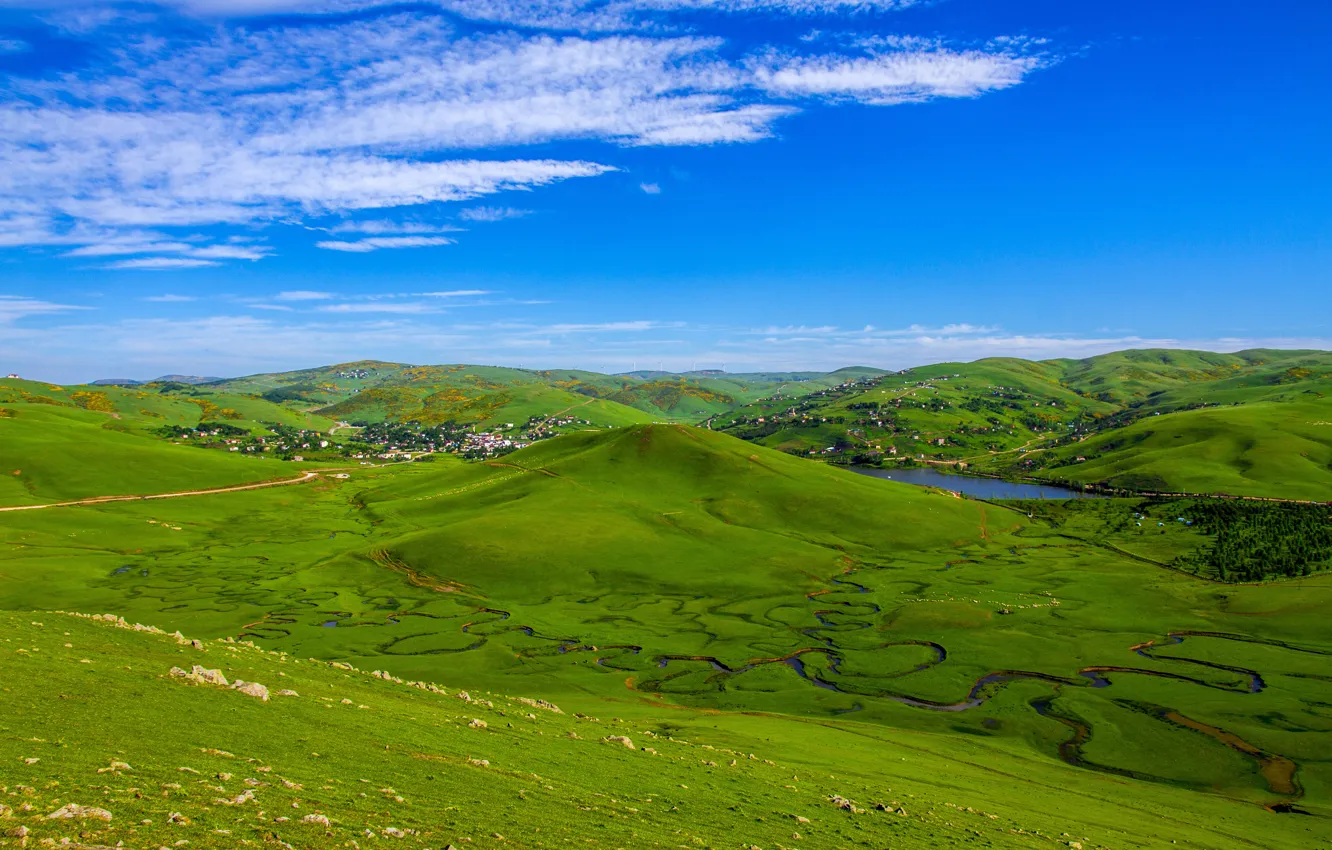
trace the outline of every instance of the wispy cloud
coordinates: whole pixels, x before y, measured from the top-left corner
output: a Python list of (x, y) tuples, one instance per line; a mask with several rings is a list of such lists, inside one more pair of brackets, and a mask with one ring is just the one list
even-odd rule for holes
[(447, 237), (409, 236), (398, 236), (394, 237), (374, 237), (353, 241), (321, 241), (316, 243), (316, 247), (328, 250), (356, 253), (367, 253), (383, 249), (399, 249), (443, 246), (455, 244), (457, 240)]
[[(461, 35), (447, 17), (425, 9), (360, 16), (331, 15), (254, 27), (225, 18), (278, 11), (323, 13), (375, 6), (368, 0), (178, 0), (177, 9), (224, 18), (202, 27), (159, 26), (144, 6), (70, 19), (67, 26), (98, 30), (100, 62), (75, 74), (11, 78), (0, 92), (0, 246), (62, 245), (76, 257), (143, 256), (112, 268), (190, 268), (183, 260), (259, 260), (273, 250), (227, 242), (218, 229), (348, 219), (327, 229), (371, 238), (321, 241), (320, 248), (353, 252), (444, 245), (446, 226), (358, 217), (407, 209), (426, 218), (448, 215), (433, 207), (607, 174), (618, 167), (595, 159), (511, 158), (514, 148), (568, 141), (601, 142), (612, 160), (616, 146), (684, 146), (749, 143), (774, 136), (776, 124), (812, 101), (847, 100), (883, 104), (942, 97), (971, 97), (1018, 84), (1049, 61), (1046, 47), (1033, 40), (997, 39), (964, 48), (886, 40), (812, 57), (779, 45), (743, 50), (670, 21), (670, 15), (692, 12), (836, 13), (907, 7), (907, 0), (454, 0), (436, 4), (454, 16), (535, 27), (519, 31), (473, 28)], [(481, 205), (457, 212), (459, 221), (496, 221), (526, 212), (513, 206)], [(641, 190), (656, 195), (661, 184), (642, 183)]]
[(122, 260), (104, 265), (100, 268), (111, 270), (179, 270), (200, 268), (221, 265), (217, 262), (211, 260), (177, 257), (144, 257), (134, 259)]
[(81, 306), (62, 304), (22, 296), (0, 295), (0, 322), (10, 322), (27, 317), (92, 309), (85, 306)]
[(368, 301), (361, 302), (348, 302), (318, 306), (317, 310), (321, 312), (352, 314), (379, 313), (388, 314), (425, 314), (442, 312), (438, 306), (422, 302)]
[(146, 297), (142, 300), (149, 302), (162, 303), (179, 303), (192, 302), (198, 299), (192, 297), (173, 294), (165, 294), (163, 295)]
[(333, 234), (356, 233), (371, 235), (412, 234), (433, 234), (453, 232), (463, 232), (462, 228), (445, 224), (432, 224), (409, 221), (397, 221), (386, 219), (365, 220), (341, 222), (328, 228), (328, 232)]
[(754, 79), (757, 86), (774, 94), (844, 98), (880, 105), (888, 105), (946, 97), (974, 97), (987, 92), (1016, 85), (1048, 59), (1041, 56), (1002, 50), (974, 50), (957, 51), (943, 48), (897, 50), (858, 57), (841, 55), (774, 57), (754, 67)]
[(471, 289), (465, 290), (439, 291), (419, 293), (419, 297), (446, 298), (456, 298), (463, 297), (480, 296), (492, 294), (491, 290), (483, 290)]
[(640, 191), (650, 195), (656, 195), (661, 194), (662, 190), (658, 183), (648, 183), (644, 182), (639, 184)]
[(300, 290), (278, 292), (274, 300), (285, 301), (320, 301), (333, 299), (335, 297), (334, 293), (322, 291)]
[(466, 208), (457, 215), (462, 220), (482, 222), (492, 222), (523, 217), (532, 214), (530, 210), (507, 207), (482, 206)]

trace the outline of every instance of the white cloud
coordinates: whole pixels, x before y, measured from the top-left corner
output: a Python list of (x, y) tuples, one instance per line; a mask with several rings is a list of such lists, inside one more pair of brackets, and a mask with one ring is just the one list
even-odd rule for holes
[(412, 236), (399, 236), (395, 237), (373, 237), (355, 241), (321, 241), (316, 243), (316, 247), (329, 250), (358, 253), (367, 253), (382, 249), (397, 249), (442, 246), (455, 244), (456, 240), (446, 237)]
[(1045, 60), (1037, 56), (1016, 53), (973, 50), (957, 51), (942, 48), (901, 50), (863, 57), (826, 56), (772, 58), (754, 68), (755, 85), (774, 94), (797, 96), (846, 97), (873, 104), (888, 105), (941, 97), (971, 97), (1018, 84)]
[[(448, 243), (407, 240), (449, 232), (446, 226), (387, 219), (356, 220), (363, 213), (468, 201), (614, 172), (616, 166), (591, 159), (488, 159), (483, 150), (590, 140), (612, 146), (670, 146), (748, 143), (773, 137), (775, 125), (812, 99), (846, 99), (885, 104), (936, 97), (970, 97), (1016, 84), (1048, 61), (1037, 39), (997, 39), (966, 50), (890, 37), (847, 47), (860, 53), (808, 56), (767, 49), (743, 59), (720, 38), (688, 34), (669, 15), (691, 11), (856, 12), (910, 6), (910, 0), (454, 0), (438, 5), (465, 18), (566, 26), (583, 36), (472, 28), (462, 35), (446, 16), (425, 10), (322, 17), (252, 27), (225, 20), (188, 28), (159, 24), (140, 6), (77, 15), (63, 3), (33, 1), (74, 29), (97, 30), (103, 58), (76, 73), (10, 78), (0, 90), (0, 246), (61, 245), (75, 257), (150, 255), (123, 266), (132, 269), (171, 253), (179, 260), (256, 260), (273, 253), (265, 247), (237, 248), (216, 232), (196, 241), (197, 229), (308, 223), (345, 216), (330, 232), (367, 234), (371, 240), (326, 240), (320, 247), (357, 252)], [(365, 0), (175, 0), (177, 9), (223, 16), (279, 11), (325, 12), (385, 5)], [(513, 206), (481, 205), (457, 213), (462, 221), (494, 221), (524, 212)], [(585, 34), (639, 20), (652, 23), (632, 33)]]
[(23, 52), (29, 49), (30, 45), (26, 42), (20, 40), (0, 38), (0, 54), (5, 53)]
[(166, 294), (158, 296), (152, 296), (142, 299), (147, 302), (166, 303), (175, 303), (192, 302), (198, 299), (192, 297), (173, 294)]
[(418, 293), (422, 297), (445, 298), (452, 298), (478, 296), (492, 294), (491, 290), (477, 290), (463, 290), (441, 291)]
[(10, 322), (30, 316), (43, 315), (91, 309), (87, 307), (62, 304), (20, 296), (0, 295), (0, 322)]
[(270, 249), (260, 246), (253, 246), (249, 247), (235, 244), (215, 245), (193, 249), (188, 253), (193, 257), (213, 259), (241, 259), (254, 261), (265, 258), (272, 253)]
[(182, 242), (152, 241), (137, 241), (132, 240), (117, 240), (102, 242), (80, 246), (64, 253), (63, 257), (98, 257), (143, 254), (179, 253), (192, 250), (195, 246)]
[(177, 257), (145, 257), (136, 259), (122, 260), (107, 264), (100, 268), (111, 270), (182, 270), (216, 266), (220, 264), (210, 260)]
[[(658, 17), (695, 12), (709, 12), (739, 14), (749, 12), (783, 13), (795, 15), (860, 13), (897, 10), (913, 6), (922, 0), (610, 0), (434, 0), (429, 4), (465, 19), (539, 28), (587, 31), (659, 26)], [(386, 0), (158, 0), (160, 5), (201, 17), (240, 18), (281, 13), (314, 14), (345, 13), (392, 5)], [(88, 32), (96, 28), (133, 19), (133, 11), (101, 10), (61, 10), (61, 25), (75, 32)], [(32, 8), (68, 6), (68, 0), (0, 0), (0, 4)]]
[(384, 219), (341, 222), (326, 229), (332, 234), (349, 233), (359, 233), (375, 235), (398, 234), (431, 234), (451, 232), (463, 232), (462, 228), (450, 225), (435, 225), (416, 222), (402, 222)]
[(640, 190), (645, 193), (651, 195), (661, 194), (661, 189), (659, 184), (655, 183), (640, 183), (639, 186)]
[(424, 314), (441, 312), (437, 306), (421, 302), (366, 301), (342, 303), (321, 306), (317, 308), (320, 312), (352, 314), (380, 313), (387, 314)]
[(458, 214), (458, 218), (469, 221), (492, 222), (523, 217), (530, 214), (530, 210), (507, 207), (494, 207), (482, 206), (465, 209)]
[(316, 301), (329, 300), (335, 297), (333, 293), (321, 291), (299, 290), (292, 291), (284, 291), (277, 294), (274, 299), (281, 301)]

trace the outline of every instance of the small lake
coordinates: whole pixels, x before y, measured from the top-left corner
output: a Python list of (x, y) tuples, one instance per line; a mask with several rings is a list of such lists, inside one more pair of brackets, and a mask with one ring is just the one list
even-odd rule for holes
[(850, 466), (851, 471), (863, 475), (917, 485), (936, 487), (983, 499), (1046, 499), (1101, 498), (1084, 492), (1053, 485), (1008, 482), (996, 479), (941, 473), (929, 467), (918, 467), (898, 469), (885, 469), (857, 466)]

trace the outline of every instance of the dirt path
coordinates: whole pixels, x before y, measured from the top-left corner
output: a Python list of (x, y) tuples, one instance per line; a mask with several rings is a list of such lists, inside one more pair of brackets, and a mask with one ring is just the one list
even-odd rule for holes
[(106, 496), (46, 504), (0, 507), (0, 512), (7, 512), (50, 508), (101, 504), (118, 502), (175, 498), (235, 492), (306, 483), (319, 477), (319, 472), (309, 471), (296, 478), (210, 489), (185, 491), (160, 494)]
[(589, 398), (588, 400), (572, 406), (552, 414), (536, 426), (538, 429), (543, 428), (553, 419), (578, 408), (589, 405), (597, 399)]

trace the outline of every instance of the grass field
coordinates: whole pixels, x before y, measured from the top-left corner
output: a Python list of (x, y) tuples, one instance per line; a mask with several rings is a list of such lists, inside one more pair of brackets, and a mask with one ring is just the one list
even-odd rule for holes
[(1236, 406), (1191, 410), (1149, 417), (1124, 428), (1102, 433), (1082, 442), (1030, 457), (1032, 465), (1016, 462), (1008, 469), (1028, 475), (1079, 483), (1101, 482), (1130, 489), (1201, 493), (1223, 493), (1322, 501), (1332, 499), (1332, 398), (1283, 402), (1258, 402)]
[(570, 411), (600, 427), (660, 421), (698, 422), (774, 392), (798, 395), (831, 386), (853, 376), (879, 373), (861, 366), (830, 373), (757, 373), (752, 375), (643, 373), (612, 375), (573, 369), (537, 370), (471, 365), (414, 366), (376, 361), (362, 361), (294, 372), (257, 375), (223, 381), (209, 386), (216, 391), (254, 395), (298, 410), (317, 410), (322, 414), (355, 421), (419, 421), (430, 425), (448, 421), (487, 426)]
[[(597, 845), (636, 847), (1134, 847), (1305, 846), (1318, 833), (1307, 817), (1273, 830), (1270, 813), (1170, 787), (1135, 784), (1035, 758), (980, 740), (895, 730), (858, 721), (812, 722), (789, 717), (668, 711), (651, 705), (602, 702), (600, 717), (542, 700), (404, 682), (238, 644), (208, 641), (195, 648), (171, 637), (62, 614), (2, 615), (6, 699), (0, 711), (0, 750), (7, 766), (1, 826), (14, 844), (20, 828), (30, 845), (68, 841), (83, 846), (233, 846), (284, 843), (302, 848), (388, 842), (409, 846), (550, 847)], [(267, 687), (268, 701), (223, 686), (198, 684), (168, 675), (196, 665)], [(82, 818), (49, 818), (73, 804)]]
[(1136, 489), (1227, 493), (1317, 500), (1332, 491), (1332, 355), (1326, 352), (1253, 350), (1233, 354), (1164, 350), (1123, 351), (1082, 360), (1025, 361), (1006, 357), (926, 366), (796, 398), (766, 398), (712, 419), (712, 427), (775, 449), (837, 460), (891, 464), (910, 460), (945, 465), (964, 463), (973, 470), (1013, 477), (1031, 476)]
[(145, 434), (135, 423), (111, 417), (108, 413), (36, 403), (0, 405), (0, 507), (117, 495), (138, 495), (229, 486), (298, 476), (309, 465), (286, 463), (174, 445)]
[[(53, 667), (53, 690), (85, 694), (67, 703), (21, 688), (35, 707), (0, 715), (15, 764), (28, 737), (57, 741), (95, 735), (78, 758), (139, 760), (170, 773), (201, 746), (229, 750), (332, 792), (315, 800), (348, 829), (414, 828), (436, 846), (497, 831), (519, 847), (593, 837), (626, 846), (658, 841), (701, 846), (1030, 846), (1075, 841), (1086, 846), (1310, 847), (1332, 814), (1332, 720), (1325, 611), (1332, 598), (1329, 575), (1256, 585), (1220, 585), (1144, 562), (1142, 554), (1065, 532), (1023, 512), (855, 475), (699, 429), (658, 425), (560, 437), (488, 464), (437, 463), (353, 472), (351, 479), (188, 499), (0, 515), (0, 606), (11, 611), (104, 610), (195, 637), (248, 639), (294, 658), (316, 657), (472, 691), (551, 699), (566, 711), (525, 732), (526, 710), (480, 718), (514, 740), (474, 749), (469, 706), (303, 662), (297, 698), (260, 704), (238, 693), (198, 688), (160, 678), (192, 652), (163, 639), (76, 622), (118, 640), (103, 668), (124, 684), (103, 691), (153, 695), (133, 712), (101, 705), (107, 731), (69, 715), (98, 689), (74, 659)], [(730, 759), (698, 754), (635, 771), (634, 754), (599, 739), (625, 733), (641, 748), (645, 731), (755, 754), (780, 766), (769, 775), (728, 773)], [(275, 687), (278, 672), (297, 675), (276, 656), (209, 644), (209, 665)], [(62, 651), (59, 640), (18, 627), (57, 616), (25, 613), (10, 622), (31, 646), (10, 661), (34, 682)], [(213, 720), (102, 753), (160, 710)], [(94, 791), (108, 779), (33, 751), (61, 789), (42, 793), (70, 802), (72, 776)], [(699, 815), (671, 828), (646, 806), (612, 807), (673, 788), (672, 806)], [(188, 815), (211, 828), (270, 829), (227, 807)], [(525, 801), (506, 785), (534, 772), (568, 795)], [(363, 778), (413, 803), (403, 808), (341, 788)], [(624, 723), (563, 739), (573, 711)], [(514, 809), (525, 806), (546, 835), (513, 835)], [(275, 789), (255, 791), (269, 817), (288, 799)], [(467, 754), (513, 773), (479, 780)], [(821, 801), (819, 813), (776, 814), (794, 799)], [(163, 815), (129, 802), (125, 826)], [(867, 812), (857, 816), (826, 803), (836, 793)], [(889, 816), (872, 805), (895, 801), (909, 814)]]

